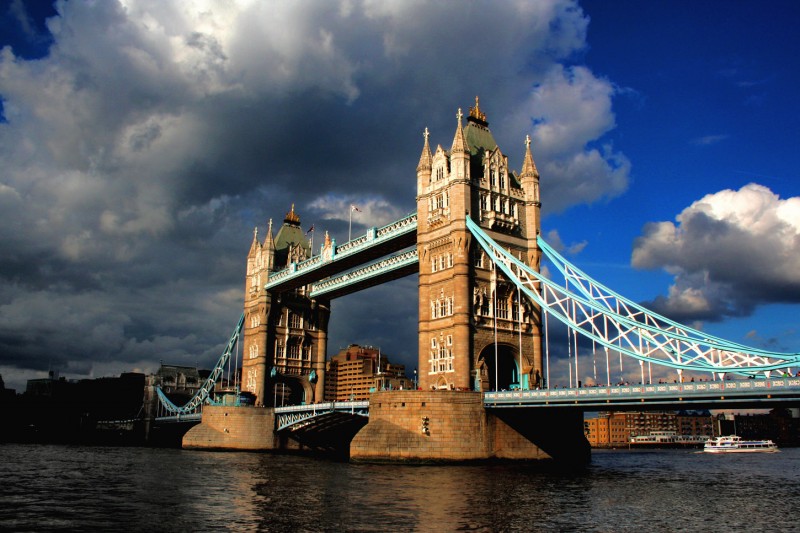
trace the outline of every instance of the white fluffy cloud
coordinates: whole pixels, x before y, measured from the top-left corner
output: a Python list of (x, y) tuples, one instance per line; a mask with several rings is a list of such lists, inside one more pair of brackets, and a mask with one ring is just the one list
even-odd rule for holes
[(800, 303), (800, 272), (797, 268), (800, 258), (800, 198), (781, 199), (766, 187), (756, 184), (749, 184), (736, 191), (726, 190), (705, 196), (682, 211), (676, 218), (677, 224), (668, 221), (649, 223), (635, 243), (631, 261), (634, 267), (652, 269), (663, 268), (676, 276), (667, 296), (658, 298), (653, 304), (668, 315), (691, 319), (718, 320), (724, 316), (749, 315), (758, 304), (777, 302)]
[(609, 144), (594, 148), (593, 143), (615, 127), (615, 117), (612, 108), (612, 98), (617, 91), (609, 81), (595, 76), (586, 67), (574, 66), (568, 68), (556, 63), (548, 70), (526, 98), (523, 112), (517, 117), (515, 128), (521, 131), (529, 131), (533, 127), (533, 141), (532, 148), (542, 179), (543, 210), (548, 211), (561, 211), (572, 205), (610, 199), (623, 193), (628, 187), (631, 164), (628, 159)]

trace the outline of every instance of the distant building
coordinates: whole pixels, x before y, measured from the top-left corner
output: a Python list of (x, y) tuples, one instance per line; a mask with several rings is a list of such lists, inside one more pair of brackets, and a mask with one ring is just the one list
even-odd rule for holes
[(3, 380), (2, 375), (0, 375), (0, 403), (8, 403), (14, 400), (16, 394), (14, 389), (7, 389)]
[(711, 414), (708, 410), (688, 411), (683, 410), (677, 413), (676, 417), (678, 434), (692, 436), (702, 436), (700, 435), (713, 436), (713, 418)]
[(367, 400), (371, 391), (381, 389), (414, 389), (414, 382), (405, 376), (405, 366), (391, 363), (385, 355), (381, 353), (379, 349), (351, 344), (330, 359), (326, 364), (325, 401)]
[(96, 430), (101, 421), (135, 420), (141, 416), (145, 386), (145, 375), (140, 373), (123, 373), (118, 377), (104, 377), (93, 379), (67, 379), (52, 371), (47, 378), (28, 380), (25, 393), (15, 398), (13, 409), (7, 410), (4, 417), (5, 423), (2, 441), (70, 443), (77, 442), (96, 442), (98, 437)]
[(595, 448), (600, 447), (605, 448), (627, 446), (625, 426), (625, 417), (615, 416), (611, 413), (600, 413), (600, 415), (594, 418), (589, 418), (584, 421), (584, 428), (586, 437), (589, 442), (591, 447)]
[(654, 411), (652, 412), (600, 412), (596, 418), (585, 419), (584, 426), (586, 437), (592, 447), (603, 448), (608, 448), (628, 446), (632, 437), (649, 434), (654, 431), (668, 431), (677, 432), (677, 418), (675, 413)]
[(751, 414), (742, 414), (720, 413), (713, 418), (713, 430), (715, 436), (736, 434), (746, 439), (771, 439), (780, 446), (800, 446), (800, 415), (797, 409), (774, 408), (767, 413)]
[(77, 381), (73, 380), (67, 381), (65, 377), (58, 375), (58, 372), (50, 371), (47, 378), (40, 378), (27, 380), (25, 395), (29, 397), (45, 397), (49, 398), (60, 397), (62, 398), (75, 389)]
[[(173, 403), (180, 406), (188, 402), (201, 387), (204, 380), (200, 371), (196, 367), (173, 365), (166, 365), (162, 363), (156, 373), (147, 376), (144, 397), (145, 411), (149, 417), (155, 416), (158, 405), (158, 399), (154, 388), (159, 387)], [(207, 376), (208, 372), (202, 372)]]

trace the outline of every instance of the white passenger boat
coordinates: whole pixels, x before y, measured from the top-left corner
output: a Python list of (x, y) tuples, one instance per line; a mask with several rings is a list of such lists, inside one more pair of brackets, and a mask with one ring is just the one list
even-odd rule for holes
[(761, 452), (775, 452), (779, 451), (777, 446), (772, 440), (743, 440), (741, 437), (734, 435), (722, 436), (708, 439), (704, 446), (704, 452), (713, 453), (738, 453)]

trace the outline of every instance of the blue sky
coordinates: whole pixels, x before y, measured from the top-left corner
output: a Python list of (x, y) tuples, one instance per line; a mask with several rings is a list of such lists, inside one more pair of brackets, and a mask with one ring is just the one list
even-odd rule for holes
[[(15, 388), (53, 368), (75, 378), (154, 370), (160, 360), (183, 364), (213, 365), (241, 311), (245, 258), (255, 225), (263, 236), (268, 219), (281, 220), (293, 202), (304, 223), (345, 241), (351, 202), (363, 209), (353, 221), (354, 235), (414, 211), (415, 170), (426, 126), (432, 143), (450, 147), (457, 108), (469, 108), (477, 93), (499, 146), (519, 170), (527, 133), (541, 174), (545, 235), (584, 270), (617, 291), (669, 315), (729, 339), (784, 351), (800, 352), (797, 313), (800, 300), (800, 184), (796, 152), (800, 139), (797, 100), (800, 7), (794, 2), (473, 2), (432, 4), (411, 2), (143, 2), (26, 2), (0, 0), (0, 212), (0, 375)], [(353, 342), (376, 345), (411, 367), (416, 366), (416, 282), (409, 278), (334, 302), (330, 345), (334, 348)]]

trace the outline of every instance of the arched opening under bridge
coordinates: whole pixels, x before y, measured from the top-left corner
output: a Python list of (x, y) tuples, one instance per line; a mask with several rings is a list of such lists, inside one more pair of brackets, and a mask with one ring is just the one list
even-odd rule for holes
[(520, 379), (519, 357), (517, 348), (506, 344), (497, 344), (497, 351), (494, 344), (489, 344), (480, 353), (476, 367), (475, 389), (483, 391), (496, 390), (506, 390), (519, 389), (521, 384)]
[(313, 390), (312, 385), (307, 376), (291, 376), (281, 375), (276, 377), (272, 384), (271, 397), (265, 400), (272, 402), (272, 406), (279, 407), (293, 405), (299, 405), (308, 403), (309, 399), (313, 397)]

